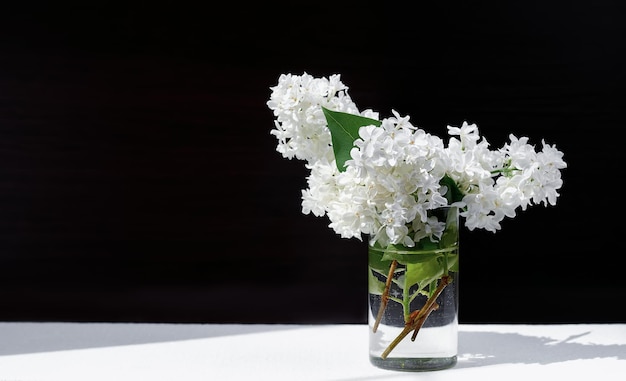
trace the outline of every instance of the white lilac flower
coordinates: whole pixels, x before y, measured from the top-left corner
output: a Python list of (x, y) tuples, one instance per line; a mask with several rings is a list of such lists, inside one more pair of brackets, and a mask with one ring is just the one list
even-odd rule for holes
[(426, 222), (428, 218), (428, 211), (447, 204), (447, 200), (440, 193), (440, 181), (445, 174), (445, 168), (438, 165), (443, 154), (443, 145), (439, 138), (430, 135), (412, 125), (407, 117), (401, 117), (394, 111), (394, 117), (383, 119), (380, 127), (368, 126), (360, 127), (359, 138), (354, 141), (355, 148), (351, 151), (352, 160), (345, 162), (349, 168), (355, 168), (357, 175), (368, 180), (371, 189), (376, 190), (370, 194), (370, 202), (380, 217), (379, 221), (380, 225), (373, 239), (384, 245), (390, 243), (401, 243), (410, 247), (414, 246), (415, 232), (411, 227), (415, 220)]
[[(339, 74), (333, 75), (328, 78), (317, 78), (305, 73), (300, 76), (289, 74), (280, 75), (277, 85), (270, 88), (271, 95), (267, 105), (273, 112), (275, 117), (275, 127), (271, 132), (278, 140), (277, 151), (289, 159), (296, 158), (311, 163), (321, 160), (332, 162), (334, 158), (331, 143), (331, 136), (321, 107), (348, 113), (359, 114), (359, 111), (347, 92), (349, 88), (341, 82)], [(378, 115), (370, 110), (365, 110), (363, 114), (377, 119)]]
[(271, 96), (266, 105), (273, 111), (276, 118), (275, 128), (270, 132), (276, 136), (279, 142), (277, 149), (285, 158), (296, 158), (310, 163), (320, 160), (333, 161), (333, 155), (330, 133), (326, 126), (326, 121), (320, 106), (351, 113), (359, 112), (347, 93), (347, 88), (340, 80), (339, 75), (334, 75), (329, 78), (315, 78), (305, 73), (300, 76), (285, 74), (280, 76), (278, 84), (272, 88)]
[(448, 126), (448, 143), (411, 124), (409, 116), (402, 116), (393, 109), (391, 117), (380, 120), (380, 124), (362, 125), (359, 129), (344, 170), (340, 171), (336, 165), (330, 132), (323, 108), (378, 120), (378, 113), (371, 110), (359, 112), (338, 75), (318, 79), (305, 73), (300, 76), (288, 74), (281, 75), (277, 85), (271, 88), (271, 95), (267, 105), (275, 115), (275, 128), (271, 132), (278, 140), (277, 151), (287, 158), (304, 160), (309, 171), (306, 189), (302, 190), (302, 212), (320, 217), (327, 216), (330, 221), (329, 227), (342, 237), (362, 239), (362, 235), (370, 235), (370, 241), (383, 245), (400, 244), (411, 247), (423, 239), (440, 240), (445, 224), (430, 215), (430, 211), (451, 204), (446, 195), (451, 184), (441, 185), (444, 177), (450, 179), (463, 196), (451, 202), (459, 207), (466, 226), (471, 230), (478, 228), (493, 232), (499, 231), (503, 218), (514, 218), (518, 209), (524, 210), (531, 204), (555, 204), (562, 184), (561, 170), (567, 167), (562, 152), (542, 141), (542, 151), (537, 152), (526, 137), (509, 136), (510, 142), (499, 149), (490, 149), (489, 144), (480, 134), (477, 125), (465, 122), (459, 127)]

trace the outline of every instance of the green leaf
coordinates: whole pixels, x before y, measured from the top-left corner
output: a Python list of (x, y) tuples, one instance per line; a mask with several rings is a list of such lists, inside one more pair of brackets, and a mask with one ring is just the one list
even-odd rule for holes
[(406, 274), (406, 283), (409, 288), (417, 283), (422, 288), (423, 288), (434, 280), (438, 279), (443, 273), (443, 270), (436, 259), (426, 261), (428, 262), (408, 264)]
[(368, 284), (368, 291), (370, 294), (377, 295), (382, 295), (384, 292), (385, 287), (385, 283), (381, 281), (373, 274), (371, 270), (369, 271)]
[(383, 259), (383, 249), (373, 248), (369, 247), (368, 250), (368, 263), (369, 267), (373, 269), (382, 274), (387, 275), (389, 269), (391, 265), (391, 260), (387, 260)]
[(458, 227), (456, 223), (448, 221), (446, 225), (446, 229), (443, 233), (440, 242), (441, 247), (458, 247), (458, 239), (459, 235), (458, 231)]
[(463, 200), (464, 194), (459, 188), (456, 182), (446, 174), (440, 181), (440, 185), (444, 185), (448, 188), (445, 196), (449, 204)]
[(332, 143), (337, 167), (340, 172), (345, 171), (345, 162), (351, 158), (350, 152), (354, 146), (354, 141), (359, 137), (358, 132), (360, 127), (371, 125), (380, 126), (383, 122), (358, 115), (334, 111), (322, 107), (331, 135)]
[(458, 255), (456, 254), (448, 257), (448, 270), (452, 272), (458, 272), (459, 270), (459, 266)]
[[(411, 263), (407, 264), (406, 278), (405, 282), (408, 287), (418, 284), (421, 289), (432, 282), (440, 278), (443, 274), (443, 268), (440, 261), (435, 258), (434, 259), (420, 263)], [(447, 262), (449, 270), (458, 266), (458, 255), (449, 253)]]

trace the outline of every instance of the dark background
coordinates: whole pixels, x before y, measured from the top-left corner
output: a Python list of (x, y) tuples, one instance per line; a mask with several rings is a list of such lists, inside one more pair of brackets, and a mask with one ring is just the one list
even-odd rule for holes
[(439, 2), (426, 8), (415, 1), (404, 7), (386, 1), (374, 6), (350, 6), (332, 2), (276, 5), (229, 2), (218, 5), (144, 2), (8, 3), (0, 5), (0, 321), (78, 321), (360, 323), (366, 320), (366, 244), (340, 238), (327, 227), (328, 220), (301, 214), (300, 195), (307, 174), (302, 162), (285, 160), (274, 149), (273, 116), (265, 104), (280, 74), (340, 75), (360, 109), (372, 108), (389, 117), (393, 108), (430, 132), (444, 137), (446, 124), (476, 123), (493, 148), (502, 146), (510, 133), (528, 137), (539, 147), (542, 139), (563, 151), (569, 167), (563, 172), (564, 183), (557, 207), (535, 207), (504, 223), (500, 233), (462, 231), (460, 318), (462, 323), (499, 322), (624, 322), (622, 183), (626, 99), (624, 2), (599, 1)]

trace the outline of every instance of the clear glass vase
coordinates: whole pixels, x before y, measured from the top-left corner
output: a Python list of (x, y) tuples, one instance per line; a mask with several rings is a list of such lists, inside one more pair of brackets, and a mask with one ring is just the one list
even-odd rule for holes
[(444, 232), (438, 242), (433, 242), (428, 238), (420, 240), (414, 248), (397, 245), (382, 247), (376, 243), (370, 244), (368, 250), (369, 320), (369, 348), (370, 362), (380, 368), (407, 371), (428, 371), (446, 369), (454, 366), (457, 361), (458, 333), (458, 274), (459, 252), (459, 224), (458, 209), (454, 207), (445, 207), (432, 211), (433, 215), (446, 224)]

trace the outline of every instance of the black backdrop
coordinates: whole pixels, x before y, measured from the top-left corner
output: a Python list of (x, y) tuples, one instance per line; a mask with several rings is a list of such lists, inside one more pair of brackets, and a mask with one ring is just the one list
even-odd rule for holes
[(281, 73), (327, 76), (338, 73), (361, 109), (372, 107), (387, 117), (393, 108), (432, 133), (445, 134), (445, 126), (473, 122), (494, 147), (503, 145), (510, 132), (541, 145), (541, 138), (565, 152), (564, 184), (557, 207), (534, 207), (507, 222), (499, 233), (462, 232), (460, 322), (625, 322), (623, 269), (622, 176), (625, 117), (624, 3), (600, 1), (458, 3), (440, 2), (427, 8), (420, 5), (401, 7), (387, 1), (375, 6), (318, 3), (280, 5), (225, 3), (218, 6), (144, 2), (8, 3), (0, 8), (0, 320), (203, 322), (364, 322), (366, 318), (366, 246), (362, 241), (341, 239), (327, 227), (328, 221), (300, 213), (300, 191), (306, 186), (303, 163), (284, 159), (275, 151), (272, 114), (265, 104)]

